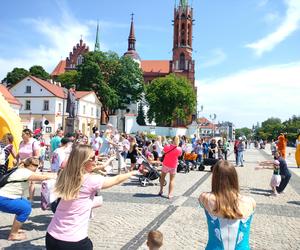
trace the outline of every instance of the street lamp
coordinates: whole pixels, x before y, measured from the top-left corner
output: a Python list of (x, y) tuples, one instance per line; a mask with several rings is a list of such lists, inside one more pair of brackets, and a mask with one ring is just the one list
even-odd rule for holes
[(203, 105), (201, 105), (200, 108), (200, 110), (197, 110), (197, 119), (196, 119), (198, 126), (198, 131), (200, 137), (201, 135), (201, 122), (199, 125), (198, 120), (200, 118), (200, 114), (203, 110)]
[(215, 114), (210, 114), (209, 116), (213, 123), (213, 130), (212, 137), (214, 137), (215, 129), (215, 124), (214, 123), (216, 119), (217, 115), (214, 113)]

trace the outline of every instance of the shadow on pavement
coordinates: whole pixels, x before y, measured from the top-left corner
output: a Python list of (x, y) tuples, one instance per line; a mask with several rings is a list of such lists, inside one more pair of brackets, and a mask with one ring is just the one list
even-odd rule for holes
[(7, 227), (9, 229), (1, 230), (0, 231), (0, 239), (5, 239), (6, 241), (10, 232), (11, 225)]
[(300, 206), (300, 201), (289, 201), (286, 203), (298, 205)]
[(30, 250), (44, 250), (45, 248), (45, 246), (38, 245), (34, 245), (30, 242), (32, 241), (41, 239), (45, 237), (46, 236), (42, 236), (42, 237), (37, 238), (26, 241), (22, 241), (17, 243), (14, 243), (10, 246), (4, 248), (2, 249), (9, 250), (19, 250), (23, 249)]
[(144, 193), (137, 193), (132, 196), (134, 197), (142, 198), (146, 198), (161, 197), (157, 194), (154, 194)]
[(262, 189), (256, 188), (251, 188), (249, 189), (251, 194), (263, 195), (264, 196), (270, 196), (272, 192), (271, 191), (271, 190)]

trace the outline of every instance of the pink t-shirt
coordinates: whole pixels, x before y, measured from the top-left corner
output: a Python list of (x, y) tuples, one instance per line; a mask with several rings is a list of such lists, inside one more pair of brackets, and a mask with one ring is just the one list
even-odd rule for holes
[(34, 156), (32, 152), (40, 149), (39, 144), (34, 138), (31, 138), (27, 144), (26, 142), (26, 144), (22, 141), (19, 146), (19, 156), (20, 160), (26, 159), (26, 158)]
[(61, 199), (58, 206), (56, 211), (48, 227), (47, 231), (50, 235), (56, 239), (64, 241), (73, 242), (77, 242), (84, 239), (88, 236), (88, 225), (91, 209), (93, 205), (93, 200), (97, 190), (101, 189), (105, 179), (102, 175), (85, 174), (82, 186), (79, 192), (79, 195), (77, 199), (66, 201)]
[[(163, 162), (163, 165), (170, 168), (176, 168), (178, 164), (178, 157), (182, 154), (182, 150), (181, 148), (171, 144), (172, 145), (166, 145), (163, 150), (165, 154)], [(173, 151), (170, 151), (171, 150)]]

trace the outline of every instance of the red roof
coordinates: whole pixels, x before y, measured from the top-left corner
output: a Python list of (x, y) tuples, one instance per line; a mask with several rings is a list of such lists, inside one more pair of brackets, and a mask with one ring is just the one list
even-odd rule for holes
[(168, 60), (143, 60), (142, 62), (141, 60), (141, 65), (143, 72), (153, 72), (166, 73), (166, 74), (170, 73), (170, 61)]
[(49, 82), (38, 78), (33, 76), (29, 76), (30, 78), (39, 84), (50, 92), (54, 95), (61, 98), (66, 98), (66, 96), (63, 88)]
[[(47, 90), (56, 96), (62, 98), (67, 98), (67, 94), (66, 93), (65, 95), (64, 88), (56, 85), (47, 81), (43, 80), (33, 76), (28, 76), (31, 78)], [(76, 99), (80, 99), (85, 96), (89, 94), (94, 93), (94, 91), (76, 91)]]
[(21, 104), (9, 91), (3, 84), (0, 84), (0, 91), (1, 93), (8, 103), (16, 105), (20, 105), (21, 107)]
[(76, 91), (76, 99), (80, 99), (85, 96), (89, 94), (93, 93), (93, 91)]
[(66, 60), (61, 60), (55, 68), (51, 74), (51, 76), (57, 76), (64, 73), (65, 72), (66, 64)]

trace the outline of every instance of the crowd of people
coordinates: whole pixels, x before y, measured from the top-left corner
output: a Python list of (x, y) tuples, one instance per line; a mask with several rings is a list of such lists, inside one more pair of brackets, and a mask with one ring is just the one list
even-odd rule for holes
[[(120, 133), (109, 123), (106, 130), (98, 130), (95, 126), (91, 138), (78, 131), (65, 134), (63, 130), (58, 129), (47, 144), (41, 133), (36, 134), (25, 128), (22, 133), (22, 140), (17, 151), (13, 146), (14, 137), (9, 133), (5, 135), (0, 142), (1, 149), (4, 153), (0, 155), (0, 175), (1, 179), (0, 192), (0, 212), (16, 214), (7, 240), (17, 241), (26, 239), (26, 234), (21, 228), (23, 223), (27, 220), (31, 212), (31, 206), (34, 196), (36, 182), (55, 179), (54, 191), (57, 197), (53, 211), (54, 215), (47, 229), (46, 244), (46, 249), (93, 249), (93, 243), (88, 237), (88, 224), (92, 208), (99, 207), (98, 190), (110, 188), (123, 182), (135, 175), (144, 175), (145, 168), (138, 168), (138, 158), (142, 154), (150, 164), (160, 169), (160, 188), (158, 195), (163, 196), (165, 180), (169, 174), (169, 182), (167, 198), (172, 199), (174, 195), (175, 178), (179, 159), (183, 159), (189, 164), (194, 164), (208, 158), (218, 159), (212, 173), (211, 191), (201, 194), (199, 198), (200, 206), (204, 208), (208, 226), (209, 236), (207, 248), (222, 247), (226, 248), (233, 243), (241, 249), (249, 249), (249, 238), (250, 226), (256, 205), (253, 199), (240, 194), (238, 176), (235, 167), (227, 159), (231, 143), (224, 139), (207, 139), (199, 138), (195, 135), (190, 141), (184, 136), (174, 136), (171, 140), (161, 135), (154, 139), (150, 139), (142, 133), (131, 135)], [(274, 195), (283, 192), (291, 177), (285, 159), (285, 155), (280, 149), (280, 144), (276, 143), (276, 150), (271, 149), (275, 160), (260, 162), (258, 168), (273, 168), (273, 173), (270, 184)], [(234, 152), (236, 156), (236, 166), (244, 166), (243, 152), (247, 146), (247, 141), (242, 137), (236, 140), (234, 144)], [(150, 249), (159, 249), (163, 243), (163, 237), (160, 231), (150, 231), (148, 237), (147, 244)], [(112, 163), (116, 158), (118, 162), (118, 175), (112, 177), (107, 175), (113, 170)], [(218, 237), (214, 232), (222, 228), (234, 233)], [(9, 156), (13, 156), (15, 168), (9, 170)], [(51, 162), (49, 170), (44, 163), (47, 154)], [(244, 235), (242, 239), (236, 242), (240, 235)], [(130, 162), (130, 167), (126, 165), (127, 158)], [(1, 177), (7, 176), (5, 180)]]

